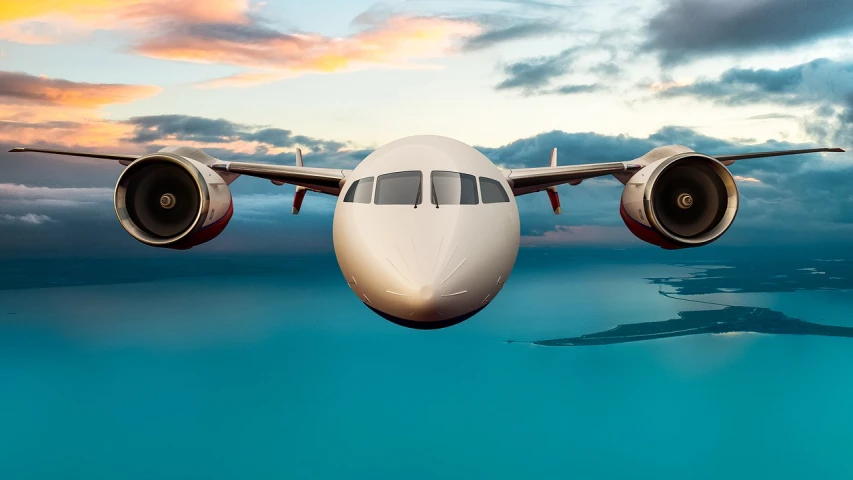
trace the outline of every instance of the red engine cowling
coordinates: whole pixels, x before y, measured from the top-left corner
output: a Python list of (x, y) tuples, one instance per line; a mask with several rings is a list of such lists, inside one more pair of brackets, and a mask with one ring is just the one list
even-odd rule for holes
[(738, 192), (734, 179), (728, 169), (717, 160), (694, 152), (690, 152), (655, 161), (642, 169), (629, 180), (623, 191), (620, 208), (621, 217), (631, 232), (641, 240), (668, 249), (678, 249), (706, 245), (720, 238), (733, 223), (738, 209)]
[(126, 168), (119, 178), (115, 191), (115, 210), (121, 224), (130, 235), (141, 242), (151, 246), (176, 249), (187, 249), (206, 242), (218, 236), (227, 225), (233, 213), (233, 204), (229, 188), (220, 175), (198, 161), (171, 152), (161, 152), (137, 159)]

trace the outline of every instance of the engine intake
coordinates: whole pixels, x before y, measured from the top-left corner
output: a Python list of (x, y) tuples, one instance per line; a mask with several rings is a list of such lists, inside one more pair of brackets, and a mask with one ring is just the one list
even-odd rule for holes
[(153, 246), (178, 249), (186, 249), (213, 239), (223, 231), (233, 212), (231, 195), (227, 185), (218, 174), (200, 162), (172, 153), (159, 152), (136, 160), (125, 169), (119, 178), (115, 191), (115, 210), (121, 224), (129, 234), (141, 242)]
[(656, 161), (645, 167), (630, 179), (623, 192), (620, 212), (628, 228), (641, 240), (669, 249), (693, 247), (709, 244), (722, 236), (732, 224), (738, 209), (738, 191), (733, 177), (726, 167), (714, 158), (694, 153), (686, 153)]

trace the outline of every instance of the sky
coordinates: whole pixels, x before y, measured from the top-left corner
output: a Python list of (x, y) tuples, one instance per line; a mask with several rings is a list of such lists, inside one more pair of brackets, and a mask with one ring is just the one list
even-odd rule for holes
[[(407, 135), (438, 133), (474, 145), (501, 167), (545, 166), (552, 147), (559, 147), (561, 164), (629, 160), (663, 144), (682, 144), (708, 154), (813, 146), (853, 147), (853, 6), (842, 0), (646, 0), (630, 2), (509, 0), (297, 1), (199, 0), (30, 0), (0, 8), (0, 147), (33, 146), (144, 154), (169, 145), (192, 145), (223, 159), (292, 164), (296, 147), (304, 149), (306, 165), (351, 167), (380, 145)], [(107, 161), (0, 153), (0, 256), (77, 255), (149, 255), (149, 250), (124, 233), (111, 210), (112, 190), (122, 167)], [(834, 154), (739, 162), (732, 167), (741, 191), (742, 207), (734, 226), (719, 243), (727, 246), (840, 244), (853, 234), (853, 155)], [(293, 188), (244, 177), (233, 184), (235, 217), (220, 238), (196, 249), (203, 252), (330, 252), (333, 198), (310, 193), (299, 217), (289, 213)], [(543, 193), (519, 198), (524, 246), (641, 246), (622, 225), (617, 213), (621, 184), (606, 178), (560, 188), (565, 214), (554, 216)]]

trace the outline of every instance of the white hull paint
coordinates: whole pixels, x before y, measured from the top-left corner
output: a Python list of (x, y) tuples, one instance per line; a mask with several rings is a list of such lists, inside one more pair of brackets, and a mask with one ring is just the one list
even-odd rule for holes
[(477, 150), (461, 142), (439, 136), (415, 136), (395, 141), (373, 152), (348, 177), (354, 180), (395, 172), (418, 170), (422, 172), (424, 189), (429, 189), (431, 172), (436, 171), (460, 172), (499, 181), (508, 194), (509, 202), (471, 205), (432, 205), (429, 190), (423, 191), (423, 202), (416, 208), (412, 205), (382, 205), (344, 202), (344, 195), (339, 196), (334, 215), (333, 231), (335, 252), (343, 275), (360, 300), (392, 321), (416, 328), (430, 328), (455, 324), (486, 306), (500, 291), (511, 272), (518, 252), (520, 233), (518, 209), (510, 187), (499, 169)]

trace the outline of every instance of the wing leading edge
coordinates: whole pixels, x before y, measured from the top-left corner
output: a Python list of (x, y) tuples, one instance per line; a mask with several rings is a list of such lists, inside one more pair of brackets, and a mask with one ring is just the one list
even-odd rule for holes
[[(349, 171), (340, 169), (277, 165), (257, 163), (235, 162), (221, 161), (205, 155), (210, 162), (201, 161), (210, 168), (223, 174), (228, 173), (245, 175), (267, 179), (278, 185), (285, 183), (303, 187), (309, 190), (334, 195), (339, 195), (343, 182)], [(111, 160), (117, 161), (126, 166), (145, 155), (108, 154), (63, 150), (17, 147), (9, 151), (13, 153), (41, 153)]]
[[(507, 170), (504, 175), (511, 182), (513, 193), (517, 196), (540, 191), (559, 185), (569, 183), (577, 185), (582, 180), (609, 175), (634, 174), (647, 164), (641, 157), (632, 161), (575, 165), (529, 168)], [(837, 152), (846, 152), (840, 148), (818, 148), (810, 149), (791, 150), (710, 156), (728, 166), (738, 160), (742, 160), (812, 153)]]
[(348, 174), (347, 170), (338, 169), (280, 165), (238, 162), (217, 162), (209, 166), (213, 171), (234, 173), (267, 179), (276, 183), (286, 183), (303, 187), (313, 191), (338, 196), (344, 180)]
[(91, 158), (103, 159), (120, 161), (125, 165), (135, 160), (141, 156), (136, 155), (108, 154), (87, 152), (69, 151), (65, 150), (45, 149), (22, 147), (15, 147), (8, 151), (11, 153), (23, 153), (27, 152), (34, 153), (42, 153), (60, 155), (73, 156)]
[[(507, 170), (505, 174), (513, 187), (513, 193), (517, 196), (540, 191), (566, 183), (577, 184), (586, 179), (609, 175), (633, 174), (647, 164), (641, 158), (632, 161), (544, 167)], [(216, 160), (207, 165), (212, 169), (219, 172), (245, 175), (267, 179), (277, 184), (286, 183), (306, 188), (313, 191), (334, 195), (340, 195), (342, 185), (350, 171), (341, 169), (278, 165), (241, 162), (229, 162)], [(726, 165), (730, 165), (736, 161), (779, 156), (828, 152), (845, 152), (839, 148), (818, 148), (810, 149), (791, 150), (712, 156)], [(126, 165), (141, 157), (136, 155), (108, 154), (62, 150), (15, 147), (10, 152), (30, 152), (114, 160)]]

